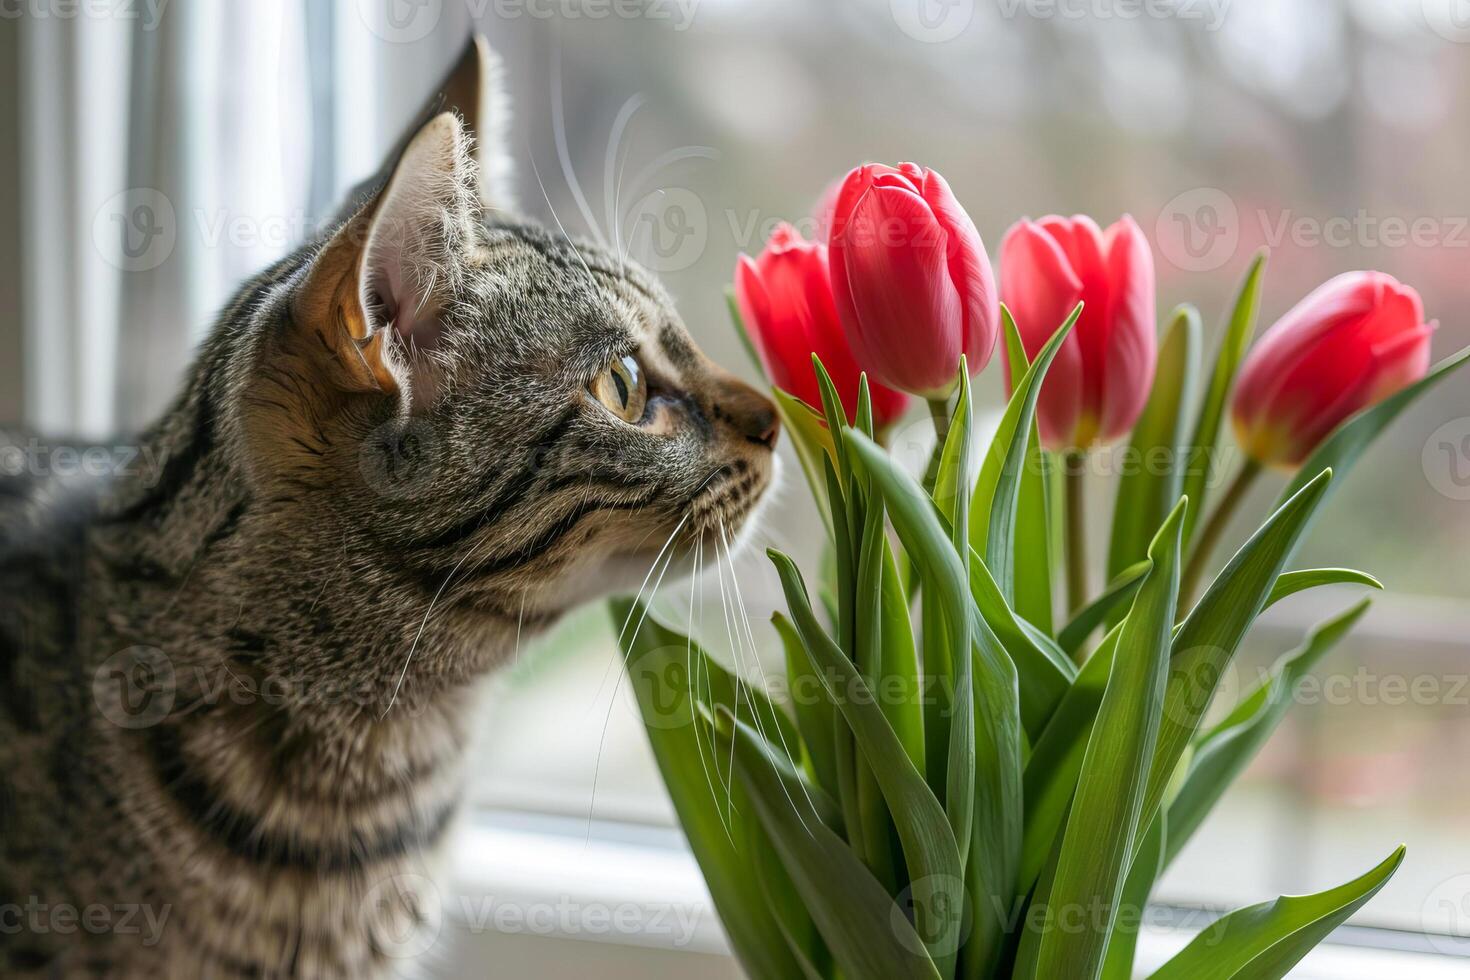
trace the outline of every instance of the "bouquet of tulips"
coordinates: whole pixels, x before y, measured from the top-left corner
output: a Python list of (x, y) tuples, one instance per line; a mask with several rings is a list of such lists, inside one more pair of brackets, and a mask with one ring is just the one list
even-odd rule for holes
[[(1417, 396), (1470, 357), (1470, 348), (1430, 369), (1429, 335), (1417, 293), (1381, 273), (1344, 274), (1307, 297), (1251, 346), (1264, 257), (1252, 262), (1207, 375), (1202, 377), (1200, 316), (1189, 306), (1174, 311), (1157, 341), (1151, 250), (1129, 217), (1102, 231), (1086, 217), (1020, 222), (1003, 242), (999, 294), (978, 232), (939, 174), (906, 164), (854, 169), (819, 222), (828, 241), (811, 244), (783, 226), (758, 258), (741, 257), (731, 306), (767, 376), (830, 536), (829, 571), (810, 579), (788, 555), (770, 551), (789, 609), (772, 620), (786, 657), (786, 688), (778, 696), (725, 669), (689, 638), (656, 622), (636, 600), (616, 603), (615, 616), (642, 623), (623, 643), (626, 662), (660, 769), (735, 952), (753, 978), (1130, 978), (1142, 913), (1154, 884), (1283, 717), (1296, 684), (1366, 610), (1366, 599), (1320, 625), (1239, 700), (1211, 710), (1218, 682), (1261, 610), (1300, 591), (1332, 583), (1378, 584), (1367, 573), (1343, 568), (1292, 569), (1292, 556), (1318, 509), (1375, 437)], [(1402, 847), (1357, 879), (1319, 894), (1278, 899), (1219, 917), (1153, 977), (1278, 978), (1382, 887), (1402, 859)], [(1127, 438), (1136, 465), (1119, 482), (1102, 588), (1091, 593), (1077, 486), (1094, 447)], [(1211, 583), (1204, 580), (1223, 523), (1265, 466), (1287, 473), (1276, 507)], [(912, 394), (929, 401), (939, 438), (926, 473), (910, 474), (885, 451), (885, 436)], [(988, 447), (979, 447), (970, 381), (998, 349), (1011, 392)], [(1246, 460), (1218, 502), (1213, 496), (1227, 412)]]

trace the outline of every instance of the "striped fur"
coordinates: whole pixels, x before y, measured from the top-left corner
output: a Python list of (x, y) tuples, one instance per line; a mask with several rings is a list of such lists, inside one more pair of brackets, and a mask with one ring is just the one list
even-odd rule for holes
[[(633, 585), (676, 528), (678, 553), (747, 519), (772, 475), (773, 409), (764, 398), (709, 363), (694, 347), (662, 289), (643, 272), (586, 244), (578, 246), (483, 204), (499, 198), (477, 178), (468, 152), (456, 152), (421, 237), (432, 246), (434, 347), (419, 352), (340, 286), (364, 273), (359, 223), (381, 221), (373, 190), (341, 225), (246, 283), (216, 321), (171, 409), (132, 444), (144, 465), (88, 477), (0, 475), (0, 976), (369, 977), (409, 973), (415, 935), (432, 934), (447, 841), (461, 807), (466, 753), (484, 677), (529, 635), (581, 600)], [(612, 357), (634, 352), (652, 381), (650, 414), (636, 426), (615, 419), (587, 390)], [(473, 106), (449, 105), (465, 120), (430, 122), (453, 149), (490, 130)], [(483, 74), (488, 51), (477, 45), (457, 70)], [(452, 76), (444, 91), (484, 91)]]

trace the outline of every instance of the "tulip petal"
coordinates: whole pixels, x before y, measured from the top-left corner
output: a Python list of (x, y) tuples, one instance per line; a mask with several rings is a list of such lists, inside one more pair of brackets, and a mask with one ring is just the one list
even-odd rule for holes
[[(1082, 285), (1060, 244), (1041, 225), (1024, 219), (1009, 230), (1001, 247), (1001, 288), (1005, 303), (1014, 317), (1029, 360), (1034, 358), (1083, 297)], [(1050, 449), (1066, 448), (1077, 425), (1082, 409), (1082, 355), (1075, 328), (1058, 351), (1045, 379), (1038, 399), (1037, 420), (1043, 443)], [(1015, 382), (1007, 363), (1007, 392), (1013, 392)]]
[(1234, 423), (1243, 447), (1261, 463), (1297, 466), (1343, 421), (1423, 376), (1428, 367), (1430, 326), (1422, 323), (1422, 303), (1415, 291), (1380, 272), (1362, 272), (1340, 275), (1312, 292), (1268, 330), (1247, 359), (1235, 396)]
[(988, 362), (994, 350), (999, 333), (999, 308), (994, 276), (978, 231), (969, 216), (954, 197), (947, 183), (940, 174), (930, 171), (924, 175), (920, 193), (948, 235), (946, 256), (952, 281), (960, 293), (964, 324), (962, 347), (971, 374), (978, 373)]
[(947, 235), (921, 196), (897, 186), (873, 186), (858, 200), (845, 223), (840, 250), (834, 253), (834, 265), (839, 258), (852, 308), (843, 314), (856, 357), (885, 383), (921, 394), (941, 394), (950, 388), (961, 351), (962, 307), (946, 262)]
[(1146, 240), (1131, 217), (1126, 215), (1105, 232), (1109, 289), (1109, 307), (1106, 320), (1108, 332), (1104, 340), (1104, 353), (1101, 358), (1100, 403), (1100, 437), (1107, 441), (1116, 439), (1131, 429), (1142, 411), (1152, 387), (1157, 354), (1155, 280), (1152, 255)]
[(1253, 347), (1241, 370), (1236, 389), (1238, 401), (1248, 405), (1268, 404), (1284, 382), (1283, 367), (1294, 363), (1344, 325), (1355, 323), (1375, 308), (1380, 293), (1377, 282), (1356, 273), (1345, 273), (1320, 286), (1285, 314), (1263, 334)]
[(1054, 236), (1069, 258), (1074, 272), (1082, 283), (1081, 298), (1085, 305), (1074, 332), (1079, 349), (1082, 368), (1080, 379), (1081, 412), (1073, 438), (1081, 447), (1089, 444), (1099, 436), (1104, 410), (1104, 377), (1111, 354), (1108, 343), (1112, 318), (1112, 301), (1103, 234), (1094, 221), (1085, 215), (1076, 215), (1071, 218), (1050, 217), (1042, 219), (1042, 226)]
[[(830, 373), (850, 421), (855, 413), (860, 372), (841, 330), (828, 275), (827, 251), (822, 245), (804, 241), (793, 227), (783, 223), (774, 230), (763, 253), (755, 261), (743, 255), (738, 260), (735, 275), (735, 293), (741, 314), (768, 375), (775, 384), (813, 407), (822, 404), (810, 357), (816, 353)], [(873, 384), (871, 393), (876, 425), (883, 428), (903, 413), (908, 400), (900, 393)]]

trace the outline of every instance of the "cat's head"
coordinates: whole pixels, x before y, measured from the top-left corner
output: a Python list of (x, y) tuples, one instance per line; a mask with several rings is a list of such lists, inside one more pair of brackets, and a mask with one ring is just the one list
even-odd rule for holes
[(349, 537), (342, 550), (369, 549), (394, 577), (449, 605), (504, 617), (553, 615), (580, 600), (638, 583), (667, 541), (679, 554), (735, 538), (773, 478), (777, 417), (771, 401), (709, 361), (697, 348), (660, 284), (622, 256), (554, 234), (515, 216), (498, 159), (504, 112), (495, 90), (494, 56), (477, 40), (373, 187), (356, 195), (351, 215), (297, 271), (279, 323), (262, 341), (241, 398), (251, 477), (288, 513)]

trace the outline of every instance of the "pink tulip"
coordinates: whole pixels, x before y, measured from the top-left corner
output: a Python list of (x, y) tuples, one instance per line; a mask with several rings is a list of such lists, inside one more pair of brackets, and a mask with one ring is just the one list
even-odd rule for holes
[[(756, 259), (740, 255), (735, 274), (735, 290), (740, 312), (772, 383), (817, 409), (822, 405), (811, 356), (817, 354), (834, 382), (850, 421), (854, 419), (860, 372), (843, 335), (834, 303), (829, 277), (826, 246), (804, 240), (788, 223), (779, 224)], [(875, 428), (885, 428), (902, 414), (908, 402), (907, 396), (869, 381)]]
[(1422, 302), (1415, 290), (1380, 272), (1354, 272), (1341, 275), (1318, 287), (1264, 333), (1248, 355), (1238, 377), (1233, 402), (1233, 420), (1239, 444), (1252, 459), (1263, 464), (1292, 468), (1300, 465), (1331, 431), (1352, 415), (1380, 401), (1424, 376), (1429, 364), (1430, 339), (1436, 324), (1425, 324)]
[(991, 356), (999, 329), (998, 306), (992, 272), (979, 234), (939, 173), (905, 162), (897, 168), (868, 163), (846, 176), (834, 206), (828, 242), (832, 286), (838, 312), (859, 366), (886, 384), (930, 399), (940, 398), (952, 390), (962, 353), (972, 374), (982, 369)]
[[(1055, 356), (1039, 395), (1037, 414), (1042, 442), (1052, 450), (1073, 450), (1116, 439), (1131, 429), (1145, 405), (1153, 380), (1157, 350), (1155, 319), (1155, 274), (1149, 245), (1133, 219), (1126, 215), (1102, 232), (1091, 218), (1048, 216), (1035, 223), (1026, 219), (1011, 227), (1003, 241), (1001, 256), (1001, 297), (1014, 318), (1028, 357), (1035, 357), (1079, 302), (1084, 302), (1083, 313)], [(1007, 364), (1008, 386), (1014, 383)]]

